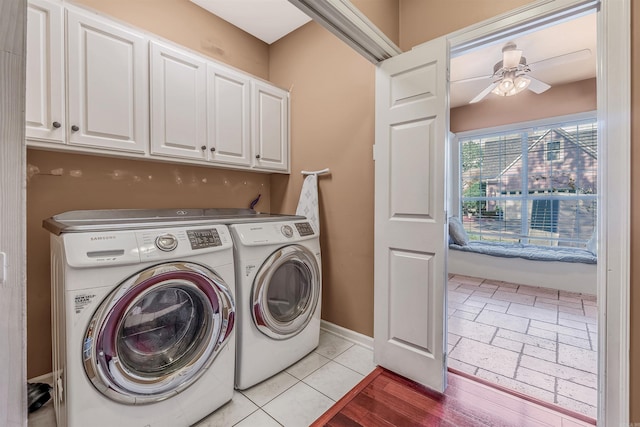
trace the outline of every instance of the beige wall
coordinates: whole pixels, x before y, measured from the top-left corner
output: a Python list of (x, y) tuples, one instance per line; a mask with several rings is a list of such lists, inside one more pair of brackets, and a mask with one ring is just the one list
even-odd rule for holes
[(400, 32), (400, 2), (403, 0), (350, 0), (354, 5), (395, 44), (399, 46)]
[[(261, 192), (262, 198), (256, 209), (270, 211), (270, 175), (199, 167), (48, 152), (29, 149), (28, 164), (39, 169), (42, 175), (35, 175), (28, 181), (27, 190), (27, 376), (31, 378), (51, 371), (50, 302), (48, 246), (48, 235), (41, 227), (42, 220), (56, 213), (78, 209), (192, 207), (248, 207), (249, 202)], [(125, 22), (168, 39), (262, 78), (268, 78), (268, 45), (203, 10), (188, 0), (113, 0), (109, 1), (83, 0), (78, 2)], [(55, 169), (63, 169), (63, 176), (45, 175)], [(80, 176), (70, 175), (71, 171), (81, 171)]]
[(323, 284), (322, 318), (331, 322), (371, 336), (373, 315), (373, 163), (372, 156), (374, 108), (373, 65), (361, 57), (354, 55), (352, 50), (317, 24), (311, 22), (271, 48), (271, 79), (275, 84), (293, 87), (291, 95), (291, 177), (273, 176), (271, 180), (272, 205), (276, 212), (294, 213), (303, 179), (300, 170), (314, 170), (330, 167), (331, 175), (319, 179)]
[[(330, 167), (332, 176), (319, 178), (321, 230), (321, 243), (323, 254), (323, 293), (322, 318), (328, 321), (369, 336), (373, 336), (373, 170), (372, 147), (374, 139), (374, 66), (322, 27), (312, 22), (272, 45), (270, 52), (270, 79), (274, 84), (292, 88), (291, 99), (291, 177), (272, 175), (272, 208), (277, 212), (294, 213), (303, 179), (299, 170), (313, 170)], [(354, 3), (393, 40), (397, 43), (398, 2), (389, 0), (363, 1)]]
[(450, 114), (450, 130), (454, 133), (540, 119), (584, 112), (595, 111), (597, 107), (596, 98), (596, 78), (553, 87), (541, 94), (535, 94), (529, 91), (525, 91), (517, 96), (500, 98), (496, 97), (489, 97), (481, 102), (451, 109)]
[(75, 3), (91, 8), (96, 11), (186, 47), (264, 79), (268, 79), (269, 71), (269, 56), (267, 44), (201, 8), (188, 0), (71, 0)]

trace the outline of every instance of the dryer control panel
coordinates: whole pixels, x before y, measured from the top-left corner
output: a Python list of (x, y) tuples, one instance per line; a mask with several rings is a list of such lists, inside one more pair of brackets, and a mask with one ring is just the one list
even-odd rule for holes
[(310, 239), (317, 239), (318, 236), (311, 223), (307, 222), (272, 222), (268, 223), (239, 224), (234, 224), (229, 227), (235, 231), (234, 237), (238, 238), (240, 243), (246, 246), (256, 246), (272, 244), (287, 244)]

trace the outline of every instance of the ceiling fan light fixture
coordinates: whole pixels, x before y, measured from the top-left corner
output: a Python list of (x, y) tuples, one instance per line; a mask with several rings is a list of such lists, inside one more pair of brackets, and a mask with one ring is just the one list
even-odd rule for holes
[(521, 75), (516, 76), (514, 71), (509, 71), (503, 76), (499, 83), (491, 92), (499, 96), (512, 96), (525, 90), (529, 85), (531, 81), (527, 76)]

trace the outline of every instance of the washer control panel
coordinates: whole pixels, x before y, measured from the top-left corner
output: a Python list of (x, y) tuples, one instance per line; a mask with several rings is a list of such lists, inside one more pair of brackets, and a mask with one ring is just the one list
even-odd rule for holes
[(67, 260), (69, 266), (78, 268), (102, 265), (124, 265), (157, 260), (176, 259), (193, 255), (195, 251), (199, 253), (230, 251), (233, 246), (229, 229), (224, 225), (212, 225), (177, 227), (131, 231), (119, 230), (99, 232), (75, 233), (66, 233), (61, 235)]
[(303, 222), (299, 223), (295, 223), (295, 225), (297, 229), (300, 236), (306, 236), (313, 235), (314, 233), (313, 228), (312, 228), (310, 223), (306, 222)]
[(208, 229), (204, 230), (187, 230), (187, 235), (189, 239), (192, 249), (198, 249), (221, 246), (222, 242), (217, 229)]

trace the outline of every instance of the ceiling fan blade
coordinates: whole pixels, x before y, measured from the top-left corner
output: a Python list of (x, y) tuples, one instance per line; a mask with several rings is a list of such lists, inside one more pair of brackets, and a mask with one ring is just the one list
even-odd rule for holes
[(476, 103), (480, 101), (490, 93), (499, 83), (500, 82), (493, 82), (469, 102), (471, 104)]
[(527, 74), (527, 78), (531, 81), (530, 82), (528, 89), (536, 93), (537, 94), (544, 92), (550, 88), (551, 86), (539, 80), (534, 78)]
[(492, 75), (484, 75), (480, 76), (476, 76), (452, 81), (449, 83), (456, 84), (461, 83), (465, 83), (480, 80), (489, 79), (494, 76)]
[(514, 68), (518, 66), (520, 62), (522, 55), (522, 50), (512, 49), (514, 50), (503, 50), (503, 68)]
[(590, 49), (583, 49), (580, 50), (552, 57), (542, 60), (528, 64), (531, 71), (536, 71), (540, 69), (546, 68), (577, 61), (587, 59), (590, 57), (592, 53)]

